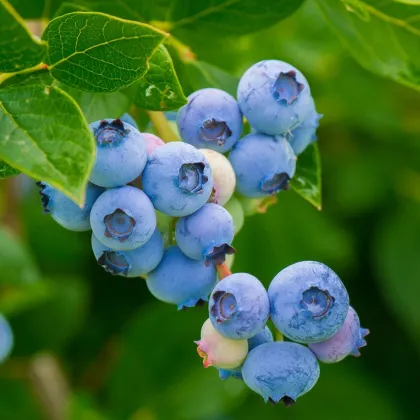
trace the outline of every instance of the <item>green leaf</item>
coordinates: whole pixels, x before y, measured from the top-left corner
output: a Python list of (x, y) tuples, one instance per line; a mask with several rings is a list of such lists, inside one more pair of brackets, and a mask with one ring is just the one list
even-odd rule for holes
[(2, 179), (19, 174), (21, 172), (20, 171), (12, 167), (3, 161), (0, 161), (0, 179)]
[(303, 2), (303, 0), (271, 0), (267, 1), (251, 0), (175, 0), (171, 6), (170, 26), (172, 31), (176, 34), (178, 30), (188, 31), (191, 37), (201, 33), (210, 34), (214, 36), (239, 35), (245, 34), (267, 28), (285, 18), (295, 12)]
[(86, 12), (99, 12), (125, 19), (139, 21), (145, 21), (137, 12), (130, 7), (122, 0), (108, 0), (94, 1), (74, 0), (76, 1), (62, 3), (55, 13), (54, 18), (65, 14), (79, 11)]
[(6, 0), (0, 0), (0, 72), (16, 72), (38, 65), (43, 59), (46, 52), (46, 44), (43, 42), (39, 42), (31, 35), (20, 16), (16, 12)]
[(0, 92), (0, 158), (33, 178), (46, 181), (69, 196), (72, 200), (80, 204), (84, 201), (86, 184), (94, 162), (95, 150), (95, 143), (91, 132), (76, 102), (66, 93), (58, 87), (53, 85), (52, 79), (44, 72), (40, 71), (35, 74), (16, 76), (7, 80)]
[(0, 285), (5, 286), (25, 284), (32, 283), (38, 280), (39, 276), (38, 270), (30, 254), (25, 246), (11, 233), (7, 230), (0, 227)]
[(375, 73), (416, 89), (420, 90), (420, 22), (418, 18), (418, 9), (414, 6), (376, 0), (363, 1), (359, 0), (316, 0), (318, 5), (325, 17), (339, 37), (355, 58), (363, 67)]
[(86, 119), (89, 123), (106, 118), (118, 118), (128, 110), (130, 104), (129, 102), (129, 98), (121, 92), (97, 93), (86, 92), (64, 85), (60, 85), (60, 87), (73, 97), (81, 109)]
[(150, 68), (146, 74), (135, 86), (137, 93), (134, 99), (135, 104), (143, 109), (159, 111), (164, 111), (179, 108), (187, 102), (176, 74), (174, 68), (171, 57), (165, 47), (162, 44), (150, 60)]
[(292, 190), (293, 189), (306, 200), (313, 204), (320, 211), (322, 207), (321, 186), (321, 168), (320, 155), (317, 143), (313, 143), (308, 146), (304, 152), (298, 156), (296, 172), (291, 181)]
[(181, 64), (184, 75), (183, 77), (190, 88), (190, 93), (199, 89), (213, 87), (224, 90), (236, 98), (238, 84), (239, 80), (235, 77), (217, 67), (202, 61), (190, 61)]
[(165, 33), (145, 24), (125, 20), (100, 13), (88, 12), (74, 12), (53, 19), (46, 28), (42, 38), (48, 42), (48, 55), (47, 59), (52, 76), (61, 82), (82, 90), (94, 92), (109, 92), (119, 90), (130, 85), (143, 76), (148, 71), (148, 62), (165, 37)]

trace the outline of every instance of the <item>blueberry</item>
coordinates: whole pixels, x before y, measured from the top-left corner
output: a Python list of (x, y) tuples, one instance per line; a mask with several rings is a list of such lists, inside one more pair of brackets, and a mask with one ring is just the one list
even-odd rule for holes
[(211, 194), (213, 186), (213, 181), (209, 165), (201, 151), (188, 144), (180, 142), (171, 142), (154, 150), (143, 173), (142, 178), (144, 192), (148, 195), (157, 210), (172, 216), (182, 217), (195, 212), (207, 202)]
[(248, 387), (263, 397), (266, 402), (278, 403), (280, 400), (287, 406), (296, 402), (297, 398), (308, 392), (315, 384), (319, 378), (320, 370), (319, 365), (316, 358), (308, 348), (296, 343), (286, 342), (270, 342), (261, 345), (250, 351), (242, 367), (242, 374), (244, 381)]
[(328, 267), (322, 263), (310, 261), (304, 261), (292, 265), (279, 272), (269, 286), (268, 292), (271, 310), (271, 319), (278, 330), (292, 340), (303, 343), (311, 343), (325, 341), (336, 333), (344, 323), (349, 307), (349, 296), (343, 284), (337, 275)]
[(250, 351), (255, 348), (262, 344), (269, 342), (273, 342), (273, 336), (271, 331), (267, 326), (263, 327), (265, 328), (250, 338), (248, 339), (248, 343), (249, 351)]
[[(269, 342), (273, 342), (273, 336), (269, 328), (266, 325), (263, 330), (247, 340), (248, 342), (248, 352), (262, 344)], [(224, 369), (218, 368), (219, 376), (222, 380), (226, 380), (230, 377), (237, 379), (242, 379), (241, 367), (236, 368), (232, 369)]]
[(235, 251), (231, 246), (234, 236), (234, 225), (232, 217), (227, 210), (218, 204), (208, 203), (193, 214), (180, 218), (176, 225), (175, 235), (177, 244), (183, 253), (190, 258), (197, 260), (205, 260), (206, 264), (212, 263), (216, 265), (224, 263), (226, 254), (233, 254)]
[(115, 188), (105, 191), (97, 200), (92, 208), (90, 219), (93, 232), (99, 241), (109, 248), (116, 250), (131, 250), (141, 246), (147, 242), (152, 235), (156, 227), (156, 215), (152, 204), (146, 195), (140, 190), (134, 187), (126, 186), (125, 187)]
[(343, 325), (334, 335), (327, 340), (322, 342), (309, 344), (309, 347), (320, 361), (326, 363), (335, 363), (343, 360), (347, 355), (360, 356), (359, 348), (365, 346), (367, 344), (364, 338), (369, 332), (369, 330), (360, 327), (360, 323), (358, 315), (352, 307), (350, 307)]
[(143, 139), (144, 137), (146, 143), (147, 155), (150, 156), (155, 149), (161, 146), (165, 145), (165, 142), (157, 136), (153, 134), (149, 133), (143, 133)]
[(36, 182), (40, 189), (41, 200), (45, 214), (50, 214), (55, 221), (63, 227), (69, 230), (76, 231), (85, 231), (91, 229), (90, 220), (90, 213), (93, 205), (99, 196), (104, 192), (104, 188), (99, 187), (93, 184), (88, 183), (86, 188), (85, 205), (81, 208), (65, 195), (48, 184), (44, 182)]
[(303, 121), (310, 109), (311, 95), (308, 83), (302, 73), (290, 64), (277, 60), (265, 60), (255, 64), (246, 71), (240, 80), (237, 93), (240, 109), (253, 128), (259, 132), (274, 135), (285, 134), (294, 128)]
[(233, 219), (235, 228), (235, 235), (240, 231), (244, 224), (245, 218), (244, 210), (242, 205), (240, 201), (236, 197), (232, 197), (224, 206), (226, 210), (230, 213)]
[(223, 369), (233, 369), (238, 367), (243, 363), (248, 352), (248, 345), (247, 340), (231, 340), (220, 335), (214, 328), (209, 319), (207, 319), (203, 325), (201, 331), (201, 340), (194, 342), (198, 345), (197, 352), (203, 359), (203, 364), (205, 368), (212, 366)]
[(287, 140), (281, 136), (273, 137), (258, 133), (254, 133), (246, 136), (238, 142), (229, 154), (229, 159), (232, 165), (236, 175), (237, 191), (244, 196), (254, 198), (263, 197), (289, 188), (289, 180), (293, 177), (296, 167), (296, 160), (293, 150)]
[(316, 131), (319, 125), (319, 121), (323, 114), (317, 114), (314, 103), (309, 112), (301, 124), (297, 128), (293, 129), (290, 133), (286, 134), (286, 137), (293, 149), (295, 154), (297, 155), (301, 153), (305, 150), (308, 145), (316, 141)]
[(138, 130), (138, 125), (134, 119), (129, 113), (124, 113), (120, 118), (120, 119), (122, 122), (130, 125)]
[(208, 297), (216, 282), (216, 272), (213, 265), (206, 266), (204, 261), (193, 260), (185, 256), (177, 246), (173, 246), (166, 249), (162, 260), (155, 270), (150, 273), (147, 278), (147, 285), (151, 293), (158, 299), (168, 303), (176, 304), (179, 309), (196, 306), (197, 303), (201, 303), (207, 301)]
[(95, 164), (90, 177), (90, 181), (97, 185), (105, 187), (115, 187), (122, 186), (134, 180), (142, 173), (147, 161), (147, 157), (146, 144), (144, 138), (136, 128), (119, 120), (108, 119), (91, 123), (90, 127), (95, 137), (97, 145), (96, 159)]
[(234, 171), (231, 164), (227, 158), (220, 153), (210, 149), (200, 149), (206, 158), (212, 170), (213, 182), (213, 191), (212, 202), (223, 206), (229, 201), (233, 194), (236, 184), (236, 179)]
[(181, 137), (184, 141), (198, 148), (212, 149), (217, 151), (223, 153), (231, 149), (242, 133), (243, 120), (241, 112), (235, 99), (227, 93), (221, 90), (213, 88), (207, 88), (196, 91), (188, 97), (188, 103), (179, 110), (177, 118), (178, 127)]
[(119, 251), (111, 249), (105, 246), (92, 234), (92, 246), (94, 254), (99, 264), (108, 272), (115, 275), (119, 275), (127, 277), (137, 277), (148, 273), (158, 266), (163, 256), (164, 249), (163, 240), (157, 228), (147, 242), (141, 246), (131, 251)]
[(0, 313), (0, 364), (7, 358), (10, 353), (12, 349), (14, 340), (12, 331), (8, 322)]
[(251, 275), (246, 273), (236, 273), (226, 277), (218, 283), (212, 292), (209, 302), (209, 313), (210, 319), (215, 329), (222, 335), (228, 338), (235, 339), (247, 339), (255, 335), (263, 329), (269, 317), (269, 301), (267, 293), (264, 287), (258, 279)]

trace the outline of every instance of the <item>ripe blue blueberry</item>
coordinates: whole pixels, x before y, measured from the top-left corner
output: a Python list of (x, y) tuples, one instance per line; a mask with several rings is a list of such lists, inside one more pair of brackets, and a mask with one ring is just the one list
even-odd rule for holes
[(7, 358), (10, 353), (12, 349), (14, 340), (12, 331), (8, 322), (0, 313), (0, 364)]
[(153, 234), (147, 242), (141, 246), (130, 251), (120, 251), (111, 249), (103, 245), (92, 233), (92, 248), (99, 265), (101, 265), (108, 272), (114, 275), (119, 275), (127, 277), (137, 277), (148, 273), (158, 266), (163, 256), (164, 248), (162, 236), (156, 228)]
[[(266, 325), (263, 330), (247, 340), (248, 342), (248, 352), (262, 344), (269, 342), (273, 342), (273, 336), (269, 328)], [(222, 380), (226, 380), (230, 377), (237, 379), (242, 379), (242, 375), (241, 370), (242, 370), (242, 366), (236, 368), (230, 369), (226, 369), (218, 368), (219, 376)]]
[(55, 221), (63, 227), (69, 230), (76, 231), (83, 231), (90, 230), (90, 213), (93, 205), (99, 196), (104, 192), (104, 188), (102, 188), (90, 183), (87, 184), (85, 200), (85, 205), (81, 208), (65, 195), (48, 184), (44, 182), (36, 182), (40, 189), (41, 200), (45, 214), (50, 214)]
[(310, 108), (311, 95), (308, 83), (302, 73), (290, 64), (277, 60), (266, 60), (257, 63), (250, 67), (241, 78), (238, 87), (238, 101), (240, 109), (253, 128), (259, 132), (274, 135), (285, 134), (302, 122), (306, 116)]
[(328, 267), (322, 263), (310, 261), (304, 261), (292, 265), (280, 271), (272, 281), (268, 289), (271, 311), (271, 319), (278, 330), (292, 340), (303, 343), (311, 343), (325, 341), (336, 333), (344, 323), (349, 307), (349, 296), (343, 284), (337, 275)]
[(316, 131), (319, 125), (319, 121), (323, 114), (317, 114), (314, 103), (309, 112), (303, 121), (303, 122), (290, 132), (286, 134), (286, 137), (293, 149), (295, 154), (297, 155), (301, 153), (305, 150), (308, 145), (316, 141)]
[(229, 154), (229, 159), (232, 165), (236, 175), (236, 188), (239, 193), (247, 197), (255, 198), (270, 195), (289, 188), (289, 180), (293, 177), (296, 167), (296, 159), (292, 148), (285, 138), (281, 136), (273, 137), (258, 133), (254, 133), (246, 136), (237, 143)]
[(138, 126), (136, 122), (132, 116), (128, 113), (126, 113), (122, 115), (120, 119), (122, 122), (128, 124), (132, 126), (138, 130)]
[(175, 235), (177, 244), (183, 253), (190, 258), (197, 260), (205, 260), (206, 264), (212, 263), (216, 265), (223, 263), (227, 254), (233, 254), (235, 251), (231, 246), (234, 236), (235, 229), (232, 217), (227, 210), (218, 204), (208, 203), (193, 214), (180, 218), (176, 225)]
[(95, 184), (105, 187), (115, 187), (122, 186), (134, 180), (142, 173), (147, 161), (146, 143), (140, 132), (134, 127), (119, 120), (108, 119), (94, 122), (90, 126), (95, 138), (97, 144), (96, 161), (90, 177), (90, 181)]
[(109, 248), (116, 250), (131, 250), (141, 246), (147, 242), (155, 230), (156, 226), (156, 215), (152, 204), (147, 196), (140, 190), (134, 187), (128, 186), (124, 187), (109, 189), (102, 194), (97, 200), (92, 208), (90, 219), (93, 232), (99, 241)]
[(369, 334), (369, 330), (360, 327), (360, 323), (358, 315), (352, 307), (350, 306), (344, 323), (337, 333), (325, 341), (317, 343), (310, 343), (309, 347), (319, 360), (325, 363), (335, 363), (340, 361), (349, 355), (360, 356), (359, 348), (367, 345), (364, 337)]
[(264, 287), (258, 279), (251, 275), (246, 273), (236, 273), (228, 276), (219, 282), (213, 290), (209, 302), (209, 317), (215, 329), (222, 335), (231, 339), (247, 339), (255, 335), (263, 329), (269, 317), (269, 301), (267, 293)]
[(204, 261), (193, 260), (184, 255), (177, 246), (173, 246), (166, 249), (162, 260), (155, 270), (151, 271), (146, 280), (150, 292), (158, 299), (168, 303), (176, 304), (179, 309), (189, 307), (193, 307), (200, 303), (207, 301), (208, 297), (216, 282), (216, 272), (213, 265), (206, 266)]
[(287, 406), (295, 403), (297, 398), (308, 392), (315, 384), (319, 378), (320, 370), (319, 365), (316, 358), (310, 350), (306, 347), (296, 343), (286, 342), (270, 342), (261, 345), (250, 351), (242, 367), (242, 376), (247, 386), (264, 398), (265, 402), (269, 401), (273, 403), (277, 403), (281, 401)]
[(178, 128), (182, 139), (186, 142), (198, 148), (212, 149), (217, 151), (223, 153), (231, 149), (240, 136), (242, 132), (243, 121), (241, 112), (235, 99), (227, 93), (221, 90), (213, 88), (207, 88), (196, 91), (188, 97), (188, 103), (179, 110), (177, 118)]
[(201, 151), (188, 144), (180, 142), (171, 142), (154, 150), (142, 175), (142, 182), (144, 191), (149, 197), (157, 210), (172, 216), (182, 217), (195, 212), (207, 202), (211, 194), (213, 186), (213, 181), (210, 166)]

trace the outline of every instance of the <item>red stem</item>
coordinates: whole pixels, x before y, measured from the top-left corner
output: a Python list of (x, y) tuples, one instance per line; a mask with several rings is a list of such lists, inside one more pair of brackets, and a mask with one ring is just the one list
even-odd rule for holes
[(219, 265), (216, 265), (216, 269), (218, 274), (219, 280), (219, 281), (232, 274), (231, 270), (229, 268), (226, 263), (226, 262), (223, 263)]

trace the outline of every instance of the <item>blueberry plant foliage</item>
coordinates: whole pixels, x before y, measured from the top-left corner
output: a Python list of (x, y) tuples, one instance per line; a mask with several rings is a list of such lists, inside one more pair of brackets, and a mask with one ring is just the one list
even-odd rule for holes
[[(80, 204), (83, 199), (87, 182), (95, 157), (95, 143), (87, 124), (105, 117), (116, 118), (129, 110), (141, 127), (159, 123), (157, 112), (175, 110), (185, 104), (187, 94), (204, 87), (217, 87), (235, 96), (238, 82), (237, 72), (232, 72), (228, 49), (246, 35), (268, 29), (294, 13), (306, 1), (302, 0), (189, 0), (163, 0), (149, 1), (129, 0), (75, 1), (47, 0), (0, 0), (0, 179), (11, 177), (21, 172), (37, 180), (44, 180)], [(339, 39), (360, 65), (372, 72), (417, 90), (420, 86), (420, 3), (415, 0), (306, 0), (316, 6)], [(25, 295), (16, 290), (4, 299), (0, 299), (0, 312), (6, 314), (23, 306), (30, 307), (37, 300), (45, 306), (44, 314), (34, 321), (34, 325), (42, 325), (48, 314), (47, 308), (56, 307), (57, 320), (73, 322), (81, 314), (70, 313), (62, 302), (66, 293), (83, 309), (85, 300), (84, 284), (70, 281), (64, 291), (51, 281), (34, 283), (41, 276), (23, 245), (5, 231), (0, 230), (0, 267), (10, 267), (2, 276), (12, 282), (25, 282)], [(312, 144), (299, 156), (295, 175), (291, 182), (292, 189), (316, 207), (321, 209), (321, 160), (318, 144)], [(111, 384), (114, 406), (125, 406), (127, 416), (135, 399), (120, 390), (128, 375), (114, 376)], [(120, 362), (123, 370), (129, 371), (144, 349), (140, 347), (128, 350), (130, 357)], [(27, 20), (40, 20), (44, 26), (42, 33), (34, 34), (27, 27)], [(148, 315), (134, 320), (142, 329), (152, 318)], [(154, 314), (164, 323), (168, 315), (165, 311)], [(132, 327), (127, 335), (141, 334), (140, 329)], [(179, 331), (172, 337), (174, 342), (182, 342)], [(162, 365), (162, 372), (172, 366), (167, 359)], [(244, 69), (250, 65), (244, 53)], [(392, 270), (387, 270), (385, 276), (392, 276)], [(89, 406), (89, 402), (81, 400), (80, 404)], [(191, 389), (196, 388), (192, 377)]]

